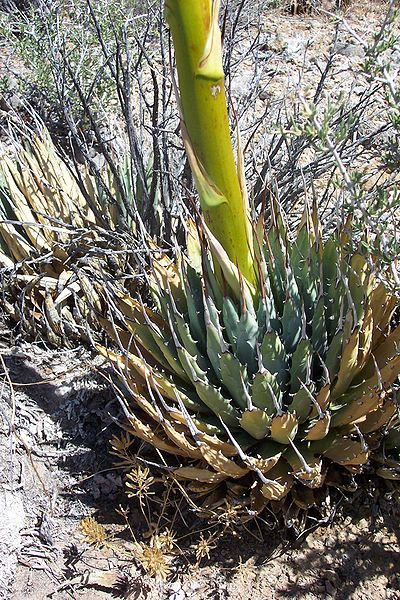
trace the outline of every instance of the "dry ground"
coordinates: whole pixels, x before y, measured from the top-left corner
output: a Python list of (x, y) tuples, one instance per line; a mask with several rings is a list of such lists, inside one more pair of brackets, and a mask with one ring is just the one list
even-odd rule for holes
[[(0, 478), (1, 493), (0, 548), (0, 597), (21, 600), (26, 597), (36, 600), (50, 598), (57, 600), (73, 598), (88, 600), (122, 596), (115, 584), (118, 578), (124, 583), (123, 575), (129, 579), (133, 598), (207, 599), (227, 599), (302, 598), (312, 600), (331, 596), (340, 599), (400, 599), (399, 540), (398, 512), (394, 513), (389, 499), (364, 498), (347, 505), (338, 521), (327, 527), (321, 527), (283, 552), (285, 545), (280, 533), (251, 527), (248, 535), (234, 537), (227, 535), (199, 568), (194, 560), (176, 559), (169, 580), (164, 583), (143, 575), (130, 554), (130, 544), (122, 534), (123, 526), (115, 511), (119, 503), (126, 504), (119, 471), (114, 469), (108, 451), (108, 440), (116, 430), (109, 415), (118, 416), (118, 407), (110, 391), (96, 373), (96, 361), (86, 350), (58, 351), (46, 349), (34, 344), (23, 344), (9, 348), (2, 346), (3, 371), (14, 382), (12, 394), (5, 380), (1, 391)], [(119, 543), (113, 548), (96, 549), (85, 544), (79, 526), (82, 518), (96, 513), (98, 519)], [(133, 509), (132, 525), (138, 532), (144, 524), (140, 512)], [(182, 527), (177, 536), (187, 533)], [(14, 425), (18, 436), (10, 432)]]
[[(178, 558), (167, 583), (159, 582), (143, 574), (128, 552), (122, 554), (111, 549), (95, 549), (84, 543), (78, 524), (83, 517), (96, 513), (109, 532), (118, 537), (123, 528), (114, 510), (123, 499), (121, 473), (113, 468), (107, 441), (117, 430), (112, 418), (119, 415), (118, 405), (112, 393), (96, 371), (97, 359), (83, 348), (67, 351), (55, 351), (37, 343), (30, 344), (16, 341), (7, 327), (3, 326), (0, 349), (2, 355), (0, 390), (0, 598), (41, 600), (79, 598), (90, 600), (124, 596), (124, 575), (129, 578), (132, 598), (207, 599), (235, 599), (294, 598), (309, 599), (326, 598), (375, 600), (400, 598), (399, 533), (398, 521), (389, 497), (378, 500), (372, 495), (345, 508), (342, 519), (325, 528), (321, 527), (283, 554), (280, 534), (264, 530), (239, 537), (226, 537), (199, 567)], [(309, 18), (290, 18), (278, 10), (266, 15), (262, 31), (270, 57), (268, 65), (269, 73), (274, 73), (271, 84), (263, 91), (255, 110), (262, 110), (264, 103), (295, 92), (300, 80), (303, 88), (316, 82), (333, 33), (333, 25), (328, 15)], [(384, 10), (385, 3), (359, 1), (349, 14), (349, 24), (361, 35), (370, 36)], [(342, 32), (343, 53), (334, 84), (338, 90), (349, 83), (341, 73), (350, 66), (357, 82), (357, 65), (362, 56), (348, 33)], [(253, 65), (242, 70), (242, 79), (232, 82), (233, 97), (244, 104)], [(141, 529), (141, 515), (133, 513), (136, 529)], [(304, 41), (310, 42), (304, 65)], [(119, 575), (121, 585), (118, 592), (114, 584)]]

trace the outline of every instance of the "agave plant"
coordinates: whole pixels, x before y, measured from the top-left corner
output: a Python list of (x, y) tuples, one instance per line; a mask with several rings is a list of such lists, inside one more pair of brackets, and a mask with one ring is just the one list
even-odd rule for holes
[(217, 21), (219, 1), (166, 0), (166, 12), (175, 44), (184, 140), (198, 190), (203, 217), (188, 225), (187, 251), (176, 250), (174, 260), (158, 252), (147, 275), (155, 306), (153, 311), (141, 301), (119, 293), (115, 323), (103, 322), (105, 329), (119, 343), (123, 353), (100, 348), (116, 365), (131, 433), (155, 447), (181, 459), (173, 472), (175, 478), (186, 481), (190, 489), (205, 493), (219, 489), (259, 511), (269, 500), (280, 500), (292, 490), (299, 505), (312, 505), (315, 491), (336, 478), (335, 471), (360, 472), (397, 418), (398, 408), (390, 392), (400, 372), (400, 326), (391, 326), (397, 302), (373, 273), (373, 261), (350, 251), (348, 232), (352, 221), (328, 236), (323, 236), (316, 206), (305, 203), (304, 214), (294, 236), (277, 201), (271, 203), (272, 222), (266, 228), (262, 216), (251, 224), (240, 147), (236, 167), (229, 136), (221, 61), (220, 35)]
[(370, 272), (366, 260), (360, 254), (348, 255), (342, 236), (336, 234), (323, 244), (316, 219), (307, 209), (294, 239), (290, 240), (282, 215), (277, 214), (264, 237), (256, 260), (259, 271), (260, 295), (256, 295), (209, 233), (209, 245), (220, 258), (219, 263), (225, 282), (221, 286), (210, 252), (191, 230), (187, 253), (178, 256), (175, 262), (167, 265), (165, 257), (154, 263), (150, 281), (158, 311), (152, 311), (130, 297), (119, 296), (119, 309), (125, 315), (124, 326), (107, 329), (126, 349), (124, 356), (103, 350), (118, 366), (122, 380), (135, 401), (126, 403), (131, 432), (159, 449), (191, 460), (174, 470), (175, 477), (202, 483), (202, 490), (211, 489), (223, 482), (238, 495), (250, 496), (258, 506), (261, 498), (278, 500), (285, 496), (297, 480), (309, 489), (323, 487), (330, 466), (343, 467), (352, 473), (360, 472), (397, 418), (398, 408), (390, 394), (392, 385), (400, 372), (400, 325), (391, 330), (390, 322), (397, 302)]
[(126, 215), (110, 174), (104, 173), (115, 201), (112, 205), (84, 167), (81, 172), (72, 170), (56, 151), (48, 133), (44, 130), (39, 134), (30, 131), (23, 136), (17, 152), (2, 158), (0, 173), (0, 265), (3, 287), (1, 305), (9, 316), (23, 324), (25, 331), (33, 335), (39, 332), (56, 345), (65, 344), (69, 338), (86, 338), (87, 328), (96, 326), (95, 312), (101, 310), (99, 294), (96, 290), (95, 275), (102, 279), (120, 274), (126, 269), (126, 259), (121, 252), (111, 255), (110, 240), (115, 239), (115, 231)]

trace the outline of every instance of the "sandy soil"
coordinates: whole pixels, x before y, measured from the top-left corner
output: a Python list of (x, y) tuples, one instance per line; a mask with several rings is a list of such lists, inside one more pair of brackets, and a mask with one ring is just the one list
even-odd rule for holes
[[(181, 599), (190, 598), (204, 599), (297, 598), (314, 599), (327, 597), (361, 599), (400, 598), (400, 574), (398, 566), (400, 532), (398, 520), (388, 497), (360, 497), (346, 503), (339, 519), (332, 525), (320, 528), (296, 543), (285, 540), (279, 532), (270, 532), (260, 523), (260, 529), (250, 526), (248, 535), (225, 536), (200, 566), (179, 557), (174, 561), (168, 582), (160, 582), (142, 574), (134, 559), (110, 548), (96, 549), (85, 544), (78, 524), (84, 516), (94, 515), (118, 541), (123, 526), (114, 509), (124, 502), (120, 472), (112, 468), (112, 460), (108, 452), (108, 439), (117, 431), (110, 416), (118, 417), (119, 410), (111, 392), (98, 376), (94, 357), (82, 349), (66, 352), (47, 350), (33, 344), (3, 348), (2, 376), (13, 380), (12, 394), (5, 379), (0, 400), (2, 423), (0, 438), (0, 499), (2, 510), (0, 546), (0, 597), (18, 600), (27, 597), (37, 600), (49, 597), (57, 599), (123, 597), (124, 585), (132, 590), (132, 597)], [(140, 531), (140, 522), (133, 525)], [(115, 585), (119, 578), (121, 587)]]
[[(181, 600), (207, 598), (249, 600), (296, 598), (310, 600), (326, 598), (365, 600), (400, 598), (399, 537), (398, 513), (390, 495), (381, 490), (345, 501), (335, 524), (318, 528), (296, 541), (268, 529), (262, 522), (237, 536), (226, 535), (200, 566), (188, 552), (174, 560), (169, 580), (162, 582), (145, 575), (133, 558), (123, 523), (114, 510), (125, 502), (121, 472), (114, 467), (109, 451), (109, 438), (119, 430), (114, 421), (120, 415), (117, 400), (98, 371), (99, 360), (84, 348), (58, 352), (39, 343), (29, 344), (13, 338), (13, 334), (4, 324), (0, 326), (0, 598), (19, 600), (30, 597), (34, 600), (80, 598), (87, 600), (116, 597)], [(300, 81), (305, 90), (320, 74), (320, 62), (327, 53), (334, 27), (329, 15), (307, 18), (290, 18), (279, 11), (273, 11), (265, 17), (262, 33), (270, 56), (267, 68), (275, 73), (271, 85), (257, 101), (256, 111), (262, 111), (266, 101), (276, 101), (280, 95), (294, 93)], [(384, 10), (384, 2), (359, 3), (349, 12), (349, 23), (361, 35), (370, 35)], [(85, 543), (79, 527), (81, 519), (93, 514), (120, 545), (95, 548)], [(341, 70), (353, 65), (355, 79), (357, 63), (363, 56), (343, 32), (344, 55), (337, 69), (337, 82), (341, 82)], [(246, 77), (252, 77), (252, 65), (242, 71), (241, 81), (232, 81), (233, 97), (246, 106)], [(142, 527), (140, 511), (133, 509), (133, 525), (139, 532)], [(307, 39), (310, 50), (304, 67), (303, 41)], [(260, 80), (260, 90), (264, 89), (268, 76)]]

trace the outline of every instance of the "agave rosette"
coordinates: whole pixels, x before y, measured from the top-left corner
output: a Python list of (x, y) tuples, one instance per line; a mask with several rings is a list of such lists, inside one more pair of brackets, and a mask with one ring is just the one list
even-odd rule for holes
[[(114, 205), (108, 202), (85, 166), (80, 173), (72, 170), (58, 154), (48, 133), (44, 130), (40, 135), (30, 130), (13, 155), (2, 157), (0, 173), (0, 268), (3, 287), (1, 306), (10, 317), (19, 322), (30, 335), (42, 334), (56, 345), (69, 344), (69, 339), (88, 339), (87, 328), (96, 327), (95, 313), (103, 310), (95, 281), (123, 271), (126, 261), (122, 253), (110, 256), (110, 238), (124, 214), (116, 192)], [(104, 172), (110, 190), (114, 190), (110, 175)]]
[(293, 488), (322, 488), (330, 468), (359, 473), (395, 419), (398, 409), (391, 395), (392, 386), (400, 371), (400, 325), (392, 329), (390, 324), (397, 302), (378, 281), (362, 254), (348, 254), (345, 231), (333, 235), (323, 244), (316, 211), (306, 208), (295, 238), (291, 240), (282, 214), (275, 205), (271, 225), (266, 233), (258, 225), (255, 239), (260, 240), (254, 254), (259, 278), (257, 289), (252, 289), (205, 226), (198, 238), (194, 227), (189, 227), (188, 250), (172, 261), (161, 255), (153, 262), (150, 280), (156, 311), (126, 296), (118, 296), (119, 322), (103, 324), (124, 350), (122, 354), (101, 349), (116, 364), (120, 382), (124, 386), (129, 427), (133, 434), (161, 450), (183, 459), (173, 472), (175, 477), (189, 482), (194, 491), (211, 492), (216, 487), (253, 501), (253, 507), (261, 507), (269, 500), (280, 500)]

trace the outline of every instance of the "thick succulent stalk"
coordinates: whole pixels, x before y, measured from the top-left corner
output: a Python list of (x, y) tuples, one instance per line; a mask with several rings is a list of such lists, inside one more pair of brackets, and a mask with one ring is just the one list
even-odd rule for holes
[(231, 141), (227, 109), (222, 62), (221, 37), (218, 21), (219, 0), (165, 0), (166, 16), (173, 37), (178, 75), (183, 134), (204, 217), (211, 232), (221, 244), (232, 261), (250, 283), (254, 283), (256, 278), (252, 253), (252, 233), (249, 217), (249, 207), (239, 158), (237, 168)]

